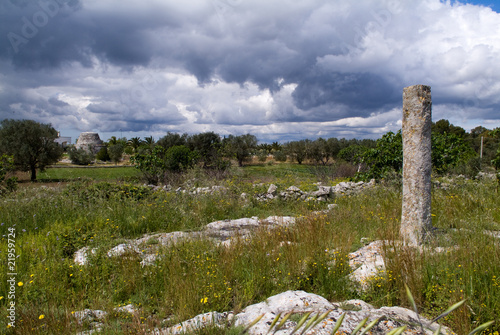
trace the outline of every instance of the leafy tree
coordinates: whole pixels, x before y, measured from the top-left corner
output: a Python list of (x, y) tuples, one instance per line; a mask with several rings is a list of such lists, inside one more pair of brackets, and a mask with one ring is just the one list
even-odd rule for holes
[(461, 164), (465, 164), (468, 160), (474, 156), (474, 152), (469, 144), (463, 138), (456, 134), (449, 134), (445, 132), (443, 133), (432, 133), (432, 167), (436, 172), (441, 174), (448, 171), (451, 168)]
[(283, 148), (281, 144), (275, 141), (271, 145), (271, 152), (274, 151), (279, 151), (283, 150)]
[(273, 152), (273, 156), (276, 161), (281, 162), (286, 162), (287, 158), (287, 154), (283, 151), (282, 150), (278, 150), (278, 151)]
[(219, 135), (213, 132), (204, 132), (206, 133), (201, 133), (190, 136), (187, 140), (187, 146), (192, 150), (198, 152), (199, 159), (202, 163), (204, 168), (217, 168), (225, 165), (221, 163), (222, 159), (222, 144), (221, 139)]
[[(403, 166), (403, 155), (402, 136), (401, 130), (397, 133), (389, 132), (376, 142), (376, 147), (368, 150), (364, 153), (362, 161), (368, 166), (369, 170), (368, 172), (356, 175), (359, 179), (369, 179), (373, 178), (377, 179), (384, 178), (391, 170), (400, 174)], [(445, 133), (432, 133), (431, 142), (432, 149), (431, 158), (434, 171), (441, 174), (447, 172), (452, 168), (460, 164), (465, 163), (475, 154), (470, 146), (460, 135)]]
[(491, 162), (496, 171), (497, 187), (497, 191), (500, 184), (500, 147), (499, 147), (496, 154), (494, 158)]
[[(499, 146), (495, 155), (495, 156), (491, 161), (492, 166), (494, 167), (496, 171), (497, 185), (497, 192), (500, 185), (500, 146)], [(497, 138), (500, 138), (500, 127), (494, 129), (490, 131), (490, 136)]]
[(482, 126), (477, 126), (470, 131), (470, 136), (473, 138), (477, 138), (486, 135), (489, 131), (488, 129)]
[(470, 145), (475, 153), (481, 156), (481, 148), (482, 150), (482, 159), (481, 163), (490, 163), (494, 157), (499, 144), (500, 144), (500, 138), (496, 137), (492, 132), (493, 131), (481, 126), (479, 126), (472, 129), (466, 140)]
[(165, 136), (159, 139), (156, 144), (162, 146), (166, 149), (168, 149), (174, 146), (179, 146), (186, 145), (187, 141), (188, 135), (185, 133), (181, 135), (177, 133), (168, 132)]
[(266, 158), (269, 153), (270, 155), (273, 149), (273, 146), (269, 144), (264, 143), (262, 144), (257, 145), (256, 149), (260, 152), (262, 152), (262, 154), (266, 154)]
[(4, 154), (0, 156), (0, 195), (2, 195), (15, 190), (17, 186), (17, 177), (12, 177), (5, 179), (8, 173), (14, 170), (14, 159), (12, 155)]
[(327, 140), (327, 146), (329, 153), (332, 158), (336, 158), (342, 148), (340, 146), (339, 140), (336, 138), (332, 137)]
[(352, 145), (341, 150), (338, 154), (338, 158), (342, 159), (343, 160), (352, 164), (359, 164), (362, 162), (363, 156), (368, 149), (369, 151), (369, 148), (362, 145), (359, 145), (355, 144), (357, 145)]
[(109, 155), (107, 147), (102, 147), (97, 153), (95, 157), (97, 160), (104, 161), (110, 161), (111, 159)]
[(259, 149), (256, 153), (256, 154), (258, 158), (259, 162), (264, 162), (266, 161), (269, 154), (269, 152), (265, 149)]
[(88, 165), (93, 163), (95, 158), (95, 156), (92, 151), (93, 150), (84, 150), (83, 148), (77, 149), (74, 147), (72, 147), (68, 149), (68, 154), (70, 159), (73, 164), (80, 165)]
[(464, 138), (466, 134), (466, 131), (462, 128), (458, 126), (455, 126), (448, 121), (449, 120), (442, 119), (433, 124), (432, 122), (431, 129), (432, 133), (435, 134), (443, 134), (445, 133), (455, 135), (459, 137)]
[(301, 140), (299, 141), (295, 141), (289, 142), (285, 144), (285, 150), (288, 155), (294, 160), (296, 160), (298, 164), (302, 164), (302, 162), (306, 159), (308, 151), (308, 145), (309, 147), (311, 141), (309, 140)]
[(131, 147), (133, 149), (133, 153), (136, 153), (138, 148), (143, 144), (143, 140), (140, 139), (140, 137), (133, 137), (127, 141), (127, 146)]
[(117, 137), (115, 136), (113, 136), (109, 139), (108, 139), (107, 143), (110, 145), (114, 145), (119, 143), (119, 141)]
[(165, 159), (165, 168), (170, 171), (177, 172), (193, 167), (195, 163), (197, 158), (197, 154), (184, 145), (180, 145), (178, 146), (173, 146), (169, 148), (166, 152)]
[(310, 142), (309, 149), (307, 153), (307, 157), (312, 160), (317, 164), (321, 163), (322, 165), (326, 165), (330, 157), (331, 153), (328, 147), (328, 144), (326, 140), (322, 138), (319, 138), (314, 141)]
[(153, 137), (151, 136), (147, 137), (145, 137), (144, 140), (144, 144), (150, 147), (154, 146), (156, 142), (155, 141)]
[(135, 166), (138, 169), (142, 172), (148, 183), (157, 184), (163, 180), (167, 171), (175, 172), (179, 172), (192, 167), (196, 163), (197, 153), (184, 146), (173, 146), (167, 150), (160, 145), (156, 145), (151, 151), (152, 152), (147, 151), (133, 155), (130, 160)]
[(166, 150), (161, 146), (155, 146), (150, 153), (146, 151), (142, 153), (138, 153), (132, 156), (130, 160), (135, 166), (138, 169), (142, 172), (148, 183), (154, 184), (158, 184), (162, 179), (166, 170), (165, 158), (166, 154)]
[(251, 152), (257, 145), (257, 138), (253, 135), (248, 134), (244, 135), (236, 136), (230, 135), (224, 139), (223, 144), (230, 156), (236, 158), (240, 167), (243, 166), (243, 161), (247, 160), (251, 156)]
[(46, 166), (57, 162), (62, 155), (63, 149), (53, 140), (58, 137), (56, 130), (49, 124), (42, 124), (32, 120), (18, 120), (6, 119), (1, 122), (0, 135), (0, 152), (5, 153), (14, 157), (14, 163), (17, 168), (23, 171), (31, 171), (31, 181), (36, 181), (36, 169), (44, 170)]
[(369, 168), (368, 172), (357, 174), (358, 178), (368, 180), (373, 178), (377, 179), (384, 178), (389, 172), (394, 171), (397, 173), (401, 173), (403, 162), (402, 134), (400, 129), (397, 133), (389, 132), (384, 135), (380, 139), (376, 141), (376, 147), (368, 150), (362, 155), (362, 160)]
[(110, 145), (107, 149), (108, 149), (109, 156), (111, 159), (115, 164), (116, 165), (122, 158), (124, 150), (124, 145), (120, 143), (118, 143), (114, 145)]

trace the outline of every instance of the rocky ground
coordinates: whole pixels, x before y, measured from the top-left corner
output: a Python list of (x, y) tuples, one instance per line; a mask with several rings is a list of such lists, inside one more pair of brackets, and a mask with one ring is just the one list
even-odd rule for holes
[[(344, 334), (350, 334), (359, 323), (367, 317), (368, 322), (377, 320), (370, 334), (387, 334), (390, 330), (407, 325), (403, 334), (422, 334), (422, 330), (427, 334), (433, 334), (439, 325), (421, 318), (411, 310), (399, 307), (384, 307), (377, 309), (361, 300), (353, 300), (341, 302), (330, 302), (320, 296), (301, 291), (288, 291), (268, 298), (263, 302), (249, 306), (236, 315), (230, 311), (213, 312), (200, 315), (172, 327), (151, 330), (151, 335), (179, 334), (209, 325), (224, 327), (230, 325), (247, 326), (262, 316), (260, 320), (249, 329), (249, 334), (266, 334), (273, 320), (279, 315), (283, 316), (288, 313), (301, 314), (312, 312), (311, 316), (325, 313), (324, 319), (314, 327), (314, 334), (330, 334), (339, 318), (345, 313), (345, 318), (339, 330)], [(194, 232), (177, 232), (150, 234), (134, 240), (127, 241), (107, 250), (108, 257), (118, 257), (131, 252), (138, 254), (142, 259), (142, 266), (154, 266), (156, 258), (161, 257), (158, 252), (159, 247), (171, 246), (181, 241), (204, 238), (209, 239), (222, 245), (229, 245), (234, 238), (251, 238), (252, 232), (259, 228), (271, 229), (295, 224), (298, 219), (288, 216), (272, 216), (262, 219), (256, 217), (217, 221), (208, 224), (202, 230)], [(349, 263), (353, 271), (349, 276), (352, 280), (360, 283), (360, 288), (364, 289), (371, 278), (385, 271), (383, 253), (384, 245), (388, 245), (388, 241), (369, 241), (362, 239), (363, 247), (349, 255)], [(291, 187), (279, 194), (275, 185), (270, 185), (267, 193), (258, 195), (258, 199), (264, 201), (278, 197), (294, 199), (300, 198), (321, 201), (332, 197), (358, 191), (374, 185), (370, 183), (342, 183), (334, 187), (319, 187), (318, 191), (306, 193), (295, 187)], [(91, 329), (78, 335), (86, 335), (98, 332), (103, 326), (102, 321), (107, 314), (103, 311), (88, 309), (74, 313), (77, 322), (91, 324)], [(88, 264), (88, 254), (96, 251), (86, 247), (77, 251), (74, 256), (75, 263), (82, 265)], [(188, 192), (193, 195), (224, 191), (222, 187), (187, 190), (177, 189), (176, 192)], [(291, 334), (297, 325), (297, 321), (287, 321), (276, 334)], [(135, 314), (138, 310), (132, 305), (119, 308), (118, 312)], [(452, 330), (442, 327), (441, 334), (452, 334)], [(335, 210), (336, 205), (330, 204), (327, 211)], [(484, 232), (499, 237), (498, 232)], [(432, 252), (443, 252), (438, 248)], [(148, 243), (154, 239), (154, 244)]]

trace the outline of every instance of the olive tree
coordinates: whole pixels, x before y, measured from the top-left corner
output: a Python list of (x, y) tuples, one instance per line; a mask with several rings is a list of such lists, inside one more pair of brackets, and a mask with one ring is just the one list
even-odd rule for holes
[(31, 171), (31, 181), (36, 181), (36, 169), (44, 170), (46, 166), (57, 162), (62, 155), (63, 149), (54, 141), (58, 136), (57, 131), (49, 124), (44, 124), (31, 120), (20, 120), (6, 119), (1, 122), (0, 126), (0, 152), (13, 156), (16, 168), (22, 171)]
[(237, 136), (230, 135), (224, 139), (224, 144), (229, 155), (237, 159), (239, 167), (243, 166), (243, 162), (248, 159), (251, 155), (252, 150), (256, 148), (258, 142), (256, 136), (249, 134)]

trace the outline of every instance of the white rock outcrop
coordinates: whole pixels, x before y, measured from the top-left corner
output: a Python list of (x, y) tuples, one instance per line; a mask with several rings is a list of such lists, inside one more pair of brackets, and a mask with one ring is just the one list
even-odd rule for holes
[[(262, 316), (260, 320), (248, 330), (248, 334), (255, 335), (263, 335), (268, 333), (269, 328), (276, 316), (280, 314), (281, 318), (288, 313), (300, 315), (312, 311), (311, 317), (315, 314), (328, 313), (325, 319), (314, 328), (309, 330), (306, 334), (331, 334), (337, 321), (345, 312), (345, 317), (338, 332), (349, 335), (363, 319), (368, 318), (368, 323), (377, 319), (376, 325), (371, 329), (370, 334), (377, 335), (386, 334), (393, 329), (407, 325), (407, 330), (402, 334), (421, 334), (419, 323), (422, 322), (426, 334), (431, 335), (440, 326), (436, 323), (432, 323), (428, 320), (417, 316), (413, 311), (400, 307), (383, 307), (378, 309), (360, 300), (350, 300), (339, 303), (332, 303), (320, 296), (302, 291), (287, 291), (271, 297), (262, 302), (247, 307), (234, 316), (232, 312), (217, 313), (219, 312), (212, 312), (199, 315), (191, 319), (168, 328), (156, 329), (150, 335), (163, 335), (180, 334), (187, 331), (192, 331), (209, 325), (213, 326), (226, 327), (230, 325), (246, 327)], [(273, 334), (286, 335), (291, 334), (298, 323), (289, 319), (282, 328)], [(446, 327), (441, 327), (441, 334), (454, 334), (451, 330)]]

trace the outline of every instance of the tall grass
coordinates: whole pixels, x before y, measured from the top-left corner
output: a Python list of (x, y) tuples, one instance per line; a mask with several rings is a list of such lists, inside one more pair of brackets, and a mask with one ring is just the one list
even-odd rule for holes
[[(86, 329), (86, 325), (77, 325), (71, 313), (86, 308), (107, 310), (105, 334), (137, 334), (153, 328), (171, 325), (200, 313), (211, 311), (239, 310), (279, 292), (302, 289), (336, 301), (360, 297), (375, 305), (409, 305), (403, 284), (407, 283), (423, 313), (434, 316), (448, 307), (450, 302), (467, 298), (466, 306), (443, 321), (459, 333), (465, 333), (480, 323), (498, 318), (500, 310), (500, 251), (499, 240), (482, 233), (483, 229), (499, 229), (500, 204), (492, 183), (464, 182), (446, 190), (436, 189), (433, 194), (433, 222), (442, 232), (421, 253), (387, 242), (385, 254), (387, 271), (371, 281), (368, 291), (362, 292), (349, 279), (348, 253), (362, 246), (361, 238), (391, 240), (398, 239), (401, 210), (399, 188), (381, 186), (356, 195), (335, 198), (338, 208), (327, 213), (311, 215), (311, 211), (324, 209), (327, 205), (300, 201), (283, 201), (279, 199), (268, 202), (241, 199), (240, 193), (254, 194), (265, 191), (267, 184), (254, 187), (252, 181), (262, 181), (264, 175), (239, 169), (233, 177), (219, 182), (227, 186), (228, 192), (196, 196), (180, 193), (154, 192), (143, 186), (111, 183), (74, 183), (62, 189), (24, 189), (8, 198), (1, 199), (0, 234), (5, 235), (9, 227), (15, 226), (18, 233), (16, 240), (18, 281), (23, 283), (16, 291), (18, 334), (71, 334)], [(264, 218), (270, 215), (292, 215), (300, 217), (296, 225), (274, 230), (261, 229), (250, 239), (235, 239), (228, 248), (209, 241), (184, 242), (173, 248), (161, 248), (154, 266), (142, 267), (138, 256), (132, 253), (116, 258), (109, 258), (105, 252), (125, 239), (140, 237), (144, 233), (196, 230), (215, 220), (255, 216)], [(314, 187), (311, 175), (291, 170), (274, 180), (281, 190), (293, 184)], [(75, 265), (72, 253), (83, 246), (100, 247), (86, 266)], [(5, 320), (7, 299), (6, 264), (1, 262), (0, 274), (0, 317)], [(138, 315), (118, 314), (113, 308), (132, 303), (139, 309)], [(3, 236), (0, 255), (5, 258), (8, 243)], [(437, 246), (450, 248), (438, 254), (428, 251)], [(197, 178), (198, 186), (215, 182)]]

